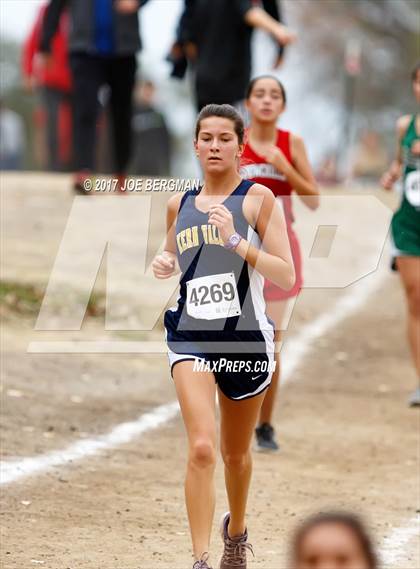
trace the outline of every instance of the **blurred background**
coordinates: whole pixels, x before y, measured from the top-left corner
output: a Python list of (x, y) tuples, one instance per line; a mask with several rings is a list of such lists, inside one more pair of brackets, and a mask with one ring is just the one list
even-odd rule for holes
[[(419, 4), (410, 0), (283, 0), (282, 9), (285, 23), (298, 34), (298, 41), (287, 48), (282, 66), (273, 71), (276, 50), (274, 42), (264, 31), (253, 32), (253, 52), (252, 75), (272, 71), (285, 83), (289, 104), (280, 124), (304, 136), (311, 160), (320, 180), (324, 182), (347, 179), (373, 180), (384, 170), (394, 145), (393, 130), (396, 118), (404, 112), (411, 112), (415, 104), (411, 95), (410, 71), (419, 55)], [(143, 50), (137, 55), (139, 62), (133, 121), (134, 147), (129, 170), (131, 174), (148, 175), (194, 176), (198, 172), (191, 149), (195, 109), (192, 100), (192, 81), (189, 74), (182, 80), (171, 77), (171, 64), (166, 60), (175, 39), (176, 27), (183, 9), (183, 0), (151, 0), (140, 11), (140, 24)], [(1, 59), (1, 83), (0, 90), (3, 131), (15, 155), (8, 163), (2, 164), (3, 169), (44, 170), (52, 167), (48, 155), (45, 114), (36, 89), (25, 77), (30, 37), (45, 0), (3, 0), (0, 5)], [(105, 125), (100, 136), (98, 170), (106, 173), (108, 146)], [(146, 149), (161, 148), (159, 163), (150, 165), (152, 160)], [(63, 161), (57, 169), (71, 170), (70, 162)], [(70, 152), (71, 144), (64, 141), (63, 153)]]

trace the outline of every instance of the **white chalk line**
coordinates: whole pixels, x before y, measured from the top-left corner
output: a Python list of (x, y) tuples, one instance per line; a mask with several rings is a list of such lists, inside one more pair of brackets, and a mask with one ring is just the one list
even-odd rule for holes
[(122, 423), (113, 428), (108, 434), (95, 438), (81, 440), (60, 451), (55, 451), (35, 457), (26, 458), (16, 461), (2, 461), (0, 472), (0, 484), (8, 484), (30, 475), (34, 475), (68, 463), (96, 455), (102, 451), (128, 443), (137, 437), (166, 423), (175, 417), (179, 411), (179, 405), (177, 401), (154, 408), (151, 412), (143, 414), (135, 421)]
[[(117, 425), (108, 434), (95, 438), (79, 441), (60, 451), (55, 451), (36, 457), (1, 463), (0, 484), (8, 484), (31, 475), (35, 475), (72, 462), (96, 455), (102, 451), (125, 444), (147, 432), (152, 430), (176, 417), (179, 412), (179, 402), (171, 402), (140, 416), (137, 420)], [(348, 288), (344, 296), (339, 299), (330, 311), (321, 315), (303, 327), (296, 338), (290, 338), (282, 350), (283, 356), (282, 383), (293, 380), (293, 374), (306, 356), (314, 348), (313, 343), (342, 321), (356, 313), (382, 284), (386, 274), (385, 270), (380, 270)], [(381, 549), (384, 562), (389, 565), (397, 562), (406, 547), (418, 534), (418, 519), (413, 517), (406, 525), (396, 528), (385, 538)]]
[[(420, 559), (420, 524), (419, 526), (420, 516), (415, 516), (405, 525), (400, 527), (394, 528), (388, 536), (384, 538), (381, 548), (381, 556), (383, 563), (387, 566), (392, 566), (400, 561), (406, 551), (407, 546), (417, 538), (417, 542), (418, 562)], [(402, 569), (401, 564), (398, 569)]]

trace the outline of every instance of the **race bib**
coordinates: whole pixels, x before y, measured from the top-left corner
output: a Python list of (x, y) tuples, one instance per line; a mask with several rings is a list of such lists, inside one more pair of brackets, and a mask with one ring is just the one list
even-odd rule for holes
[(186, 282), (187, 292), (187, 314), (193, 318), (209, 320), (237, 316), (241, 314), (241, 310), (234, 272), (226, 273), (208, 276), (193, 279)]
[(411, 172), (406, 176), (405, 183), (405, 194), (408, 201), (413, 207), (420, 208), (420, 170), (416, 170)]

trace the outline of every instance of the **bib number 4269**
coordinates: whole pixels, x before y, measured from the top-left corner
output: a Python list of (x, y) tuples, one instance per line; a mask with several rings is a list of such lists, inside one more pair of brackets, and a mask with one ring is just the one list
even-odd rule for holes
[(187, 313), (194, 318), (209, 319), (225, 318), (239, 315), (241, 312), (235, 277), (233, 273), (225, 273), (193, 279), (187, 282)]

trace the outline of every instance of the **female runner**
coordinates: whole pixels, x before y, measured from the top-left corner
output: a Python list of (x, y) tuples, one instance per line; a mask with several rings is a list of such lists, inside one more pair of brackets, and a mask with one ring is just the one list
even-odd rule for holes
[[(409, 405), (413, 407), (420, 406), (420, 115), (404, 115), (398, 120), (396, 125), (398, 146), (397, 156), (382, 179), (382, 184), (385, 189), (391, 190), (393, 185), (402, 175), (403, 179), (403, 194), (399, 209), (395, 213), (392, 220), (391, 229), (393, 245), (393, 268), (397, 269), (402, 279), (408, 306), (408, 337), (412, 355), (418, 378), (418, 386), (409, 399)], [(412, 72), (412, 84), (417, 103), (420, 103), (420, 62)]]
[(215, 506), (214, 477), (216, 458), (216, 388), (220, 407), (220, 446), (225, 468), (225, 482), (230, 511), (223, 517), (221, 528), (224, 550), (219, 569), (246, 568), (246, 552), (253, 549), (248, 542), (245, 515), (252, 468), (250, 445), (265, 391), (271, 381), (274, 346), (274, 325), (266, 318), (263, 294), (264, 278), (268, 278), (284, 289), (290, 289), (294, 284), (295, 277), (284, 217), (271, 191), (262, 185), (241, 179), (238, 171), (239, 161), (243, 148), (244, 126), (240, 115), (230, 105), (207, 105), (199, 114), (196, 127), (195, 149), (203, 170), (204, 182), (203, 187), (169, 199), (167, 214), (167, 238), (164, 252), (152, 261), (156, 278), (167, 278), (175, 274), (177, 262), (181, 271), (178, 305), (166, 311), (164, 319), (172, 374), (187, 433), (189, 449), (185, 490), (194, 557), (194, 569), (208, 569), (210, 536)]
[(280, 374), (280, 349), (282, 322), (288, 299), (298, 296), (302, 283), (302, 264), (298, 239), (293, 229), (293, 216), (291, 202), (291, 195), (294, 190), (309, 209), (316, 209), (319, 204), (319, 191), (308, 160), (304, 143), (300, 137), (289, 132), (277, 128), (278, 119), (285, 109), (286, 99), (285, 89), (279, 80), (271, 76), (260, 76), (250, 82), (246, 96), (246, 103), (250, 116), (250, 126), (247, 133), (245, 147), (242, 156), (242, 166), (241, 173), (245, 178), (250, 179), (269, 187), (283, 205), (296, 275), (295, 285), (288, 292), (267, 279), (265, 283), (264, 294), (267, 305), (267, 314), (274, 321), (276, 328), (275, 338), (276, 346), (275, 358), (277, 363), (270, 386), (266, 394), (259, 417), (259, 424), (256, 430), (257, 450), (275, 452), (279, 448), (274, 436), (274, 430), (272, 426), (272, 417)]

